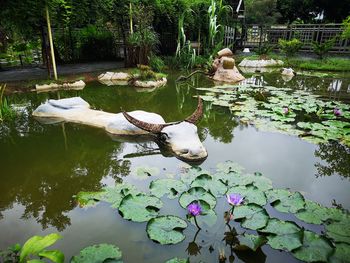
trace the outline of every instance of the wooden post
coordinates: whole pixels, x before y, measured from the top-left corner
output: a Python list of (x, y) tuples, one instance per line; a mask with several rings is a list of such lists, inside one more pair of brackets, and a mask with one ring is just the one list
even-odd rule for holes
[(46, 4), (46, 15), (48, 30), (49, 39), (51, 54), (53, 68), (55, 81), (56, 79), (57, 81), (57, 75), (56, 64), (54, 52), (53, 43), (51, 28), (49, 13), (48, 7)]
[(131, 0), (129, 5), (130, 15), (130, 34), (133, 34), (133, 24), (132, 9), (132, 5)]

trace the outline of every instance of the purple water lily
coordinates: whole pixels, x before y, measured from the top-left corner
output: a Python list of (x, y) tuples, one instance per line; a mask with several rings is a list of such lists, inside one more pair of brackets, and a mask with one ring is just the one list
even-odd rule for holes
[(283, 114), (286, 115), (289, 113), (289, 108), (288, 107), (284, 107), (283, 109), (282, 107)]
[(227, 199), (228, 203), (232, 205), (233, 206), (238, 206), (243, 203), (244, 198), (244, 196), (243, 198), (240, 194), (236, 194), (234, 193), (232, 194), (227, 194)]
[(201, 208), (200, 204), (196, 203), (190, 203), (192, 204), (188, 205), (187, 209), (189, 214), (196, 217), (196, 216), (200, 215), (202, 211), (202, 206)]
[(341, 116), (342, 114), (341, 110), (338, 108), (334, 108), (334, 110), (333, 111), (335, 116)]

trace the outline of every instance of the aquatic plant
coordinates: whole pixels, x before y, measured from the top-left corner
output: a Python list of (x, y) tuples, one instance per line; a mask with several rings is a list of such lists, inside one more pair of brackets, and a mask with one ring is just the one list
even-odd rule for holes
[(189, 214), (190, 217), (194, 217), (194, 220), (196, 225), (198, 229), (201, 229), (198, 224), (196, 217), (202, 213), (202, 208), (200, 204), (198, 203), (192, 203), (188, 205), (187, 210)]
[(4, 94), (6, 88), (6, 84), (2, 85), (0, 85), (0, 122), (6, 120), (6, 119), (10, 119), (16, 116), (15, 112), (11, 106), (9, 105), (7, 100)]

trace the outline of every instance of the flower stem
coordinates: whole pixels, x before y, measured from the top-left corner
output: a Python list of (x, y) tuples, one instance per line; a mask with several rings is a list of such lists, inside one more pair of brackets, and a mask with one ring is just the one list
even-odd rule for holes
[(194, 216), (194, 220), (196, 225), (199, 230), (202, 228), (200, 227), (199, 227), (196, 216)]

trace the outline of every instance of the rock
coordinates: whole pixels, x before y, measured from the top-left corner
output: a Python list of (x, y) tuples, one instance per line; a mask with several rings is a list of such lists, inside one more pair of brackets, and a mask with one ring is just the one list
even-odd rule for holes
[(227, 57), (223, 57), (222, 60), (224, 70), (225, 69), (233, 69), (235, 66), (235, 60), (232, 58)]
[(225, 48), (221, 50), (217, 53), (218, 58), (227, 57), (231, 57), (233, 56), (233, 52), (228, 48)]
[(225, 69), (221, 67), (215, 72), (215, 74), (213, 77), (214, 80), (224, 82), (237, 82), (241, 81), (245, 79), (245, 77), (241, 75), (237, 68), (235, 67), (232, 69)]
[(134, 83), (135, 86), (137, 87), (148, 88), (152, 88), (164, 86), (167, 82), (167, 80), (164, 76), (162, 79), (155, 81), (144, 81), (136, 80)]
[(250, 49), (248, 48), (244, 48), (243, 51), (243, 53), (250, 53)]
[(80, 80), (78, 81), (77, 81), (73, 83), (67, 83), (67, 86), (70, 88), (79, 89), (83, 89), (86, 85), (84, 81)]
[(295, 74), (293, 69), (291, 68), (283, 68), (282, 72), (281, 73), (282, 75), (289, 76), (294, 76)]
[(37, 92), (41, 92), (53, 90), (64, 89), (72, 89), (79, 90), (83, 89), (86, 85), (84, 81), (80, 80), (72, 83), (66, 83), (60, 84), (54, 83), (39, 85), (38, 83), (35, 87)]
[(128, 81), (131, 77), (128, 73), (122, 72), (107, 72), (102, 74), (101, 73), (98, 77), (98, 80), (104, 81), (105, 80), (119, 80)]
[(271, 60), (251, 60), (245, 59), (238, 65), (241, 67), (251, 67), (255, 68), (264, 67), (274, 67), (281, 66), (283, 65), (283, 61), (279, 60), (269, 59)]

